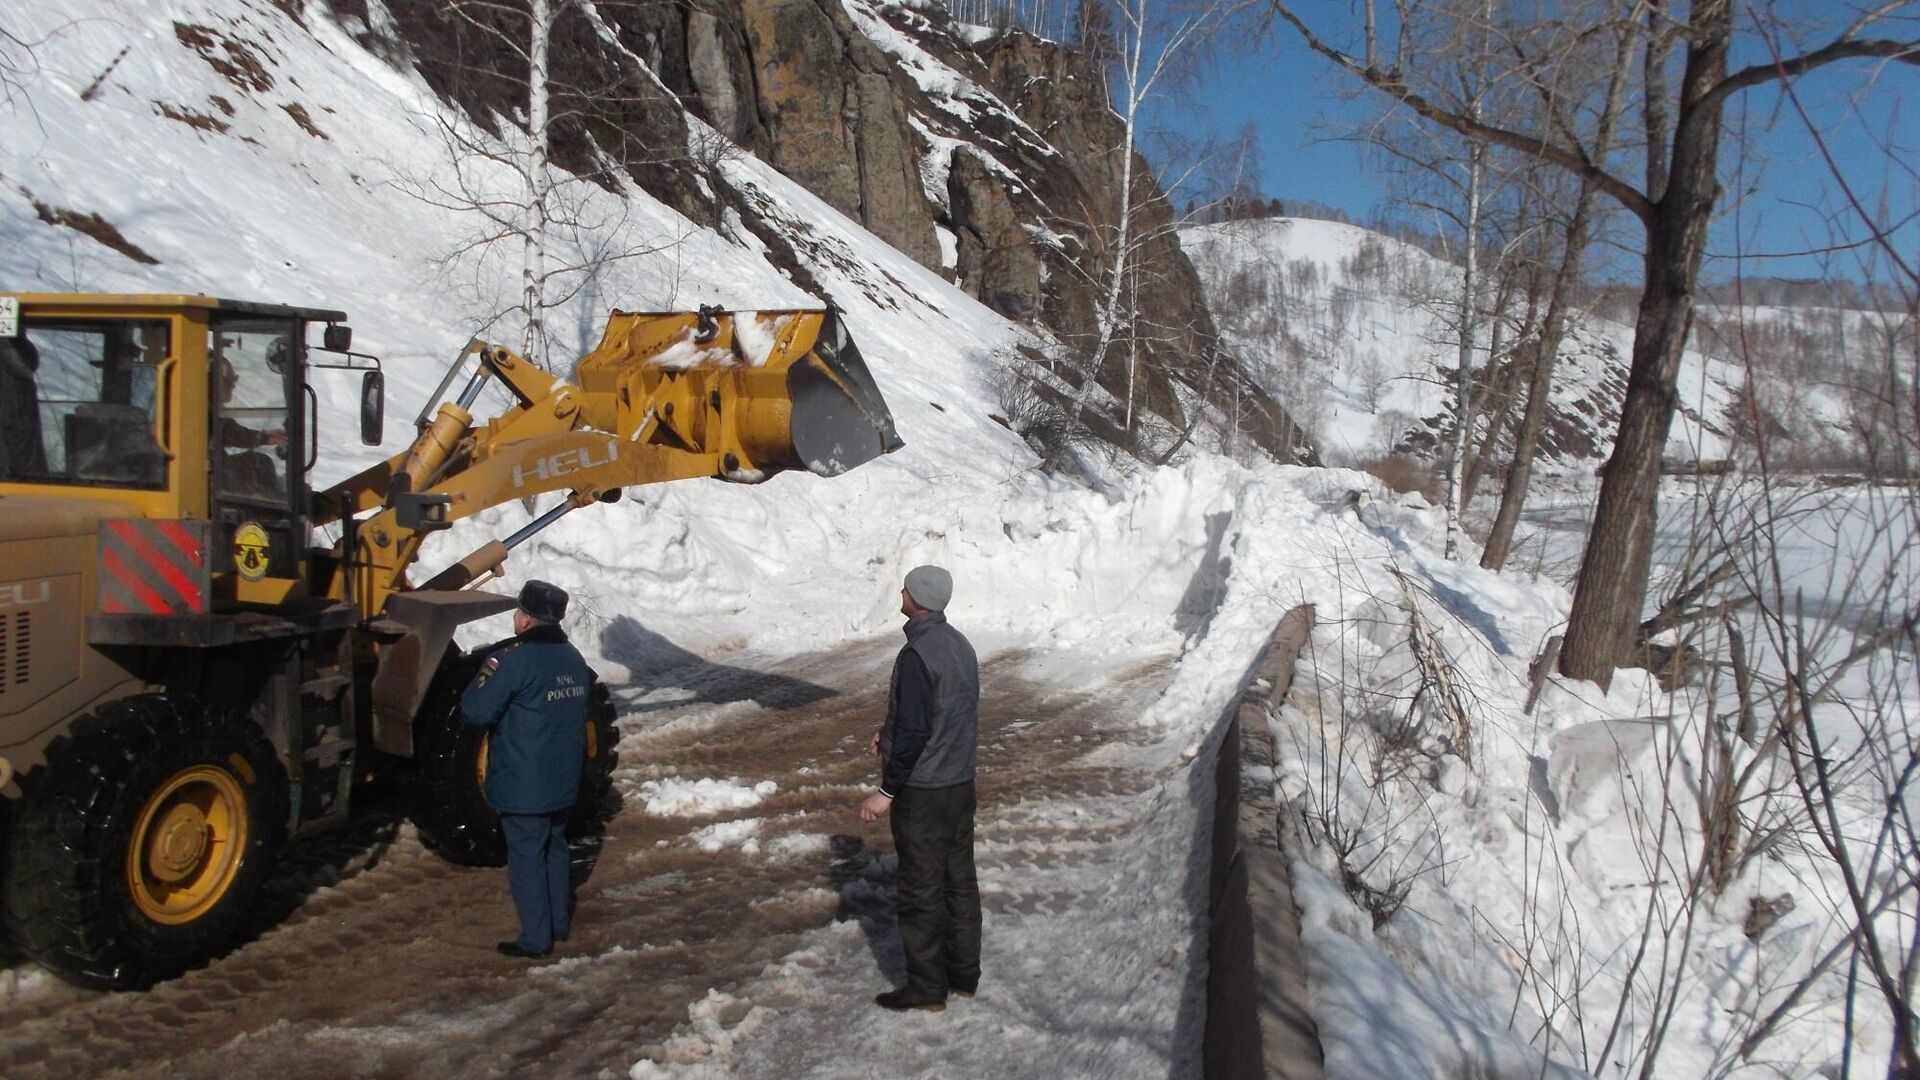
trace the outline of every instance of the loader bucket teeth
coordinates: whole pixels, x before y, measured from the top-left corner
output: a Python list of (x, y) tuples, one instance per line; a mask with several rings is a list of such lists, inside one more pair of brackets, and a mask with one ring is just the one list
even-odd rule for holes
[(823, 476), (836, 476), (904, 445), (871, 374), (836, 314), (827, 312), (813, 354), (789, 368), (788, 384), (791, 401), (791, 441), (797, 455), (810, 471)]

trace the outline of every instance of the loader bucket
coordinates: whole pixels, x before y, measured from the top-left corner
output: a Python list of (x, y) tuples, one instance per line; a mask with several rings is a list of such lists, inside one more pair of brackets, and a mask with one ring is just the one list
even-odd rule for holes
[(813, 351), (788, 369), (788, 386), (791, 399), (791, 441), (797, 455), (812, 473), (833, 477), (904, 445), (876, 383), (835, 311), (829, 310), (823, 314), (820, 332)]

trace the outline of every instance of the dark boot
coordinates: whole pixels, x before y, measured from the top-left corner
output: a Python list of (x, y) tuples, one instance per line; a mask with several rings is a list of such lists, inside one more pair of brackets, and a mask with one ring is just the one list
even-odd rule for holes
[(943, 999), (915, 993), (909, 987), (878, 994), (874, 1000), (877, 1005), (890, 1010), (897, 1011), (916, 1010), (934, 1012), (944, 1011), (945, 1003)]

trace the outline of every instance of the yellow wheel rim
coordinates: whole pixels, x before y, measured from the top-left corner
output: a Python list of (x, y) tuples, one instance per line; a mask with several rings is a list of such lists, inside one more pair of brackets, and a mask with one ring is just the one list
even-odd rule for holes
[(598, 757), (599, 751), (596, 725), (590, 718), (585, 725), (585, 758), (590, 761)]
[(475, 761), (475, 772), (476, 784), (479, 789), (484, 791), (489, 757), (490, 739), (490, 732), (482, 735)]
[(165, 925), (181, 925), (202, 918), (224, 898), (238, 875), (249, 838), (246, 796), (234, 775), (215, 765), (196, 765), (172, 775), (146, 800), (136, 821), (126, 855), (126, 878), (135, 907), (148, 919)]

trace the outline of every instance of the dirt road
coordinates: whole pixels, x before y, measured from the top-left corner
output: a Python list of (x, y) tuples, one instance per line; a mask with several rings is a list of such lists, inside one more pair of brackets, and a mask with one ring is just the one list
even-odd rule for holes
[[(896, 637), (824, 655), (731, 666), (692, 660), (636, 662), (632, 682), (619, 689), (622, 764), (615, 781), (624, 802), (601, 836), (575, 844), (579, 910), (571, 940), (548, 962), (510, 961), (493, 952), (515, 925), (502, 871), (453, 867), (423, 850), (409, 828), (376, 807), (350, 830), (291, 851), (269, 888), (259, 937), (218, 962), (144, 994), (97, 994), (49, 984), (19, 993), (0, 1017), (0, 1074), (15, 1080), (73, 1076), (298, 1077), (615, 1076), (688, 1019), (689, 1003), (748, 978), (791, 951), (799, 935), (839, 919), (874, 920), (890, 903), (890, 885), (876, 845), (890, 849), (885, 823), (862, 827), (851, 808), (874, 772), (864, 747), (883, 706), (886, 672)], [(1136, 771), (1080, 761), (1166, 684), (1172, 659), (1145, 661), (1072, 690), (1033, 674), (1046, 658), (1003, 652), (985, 659), (982, 728), (982, 877), (1021, 855), (1022, 844), (993, 844), (1019, 832), (1021, 802), (1071, 792), (1125, 794), (1148, 782)], [(773, 781), (778, 789), (757, 806), (699, 818), (646, 814), (642, 784), (667, 777)], [(752, 848), (701, 849), (716, 821), (759, 820)], [(990, 910), (1047, 905), (1047, 896), (990, 891)], [(877, 985), (890, 961), (884, 945), (875, 944)]]

